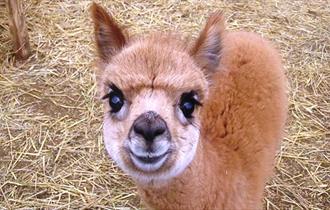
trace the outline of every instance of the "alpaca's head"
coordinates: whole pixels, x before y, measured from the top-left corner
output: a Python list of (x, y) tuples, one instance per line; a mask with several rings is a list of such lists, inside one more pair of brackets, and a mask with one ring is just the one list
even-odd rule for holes
[(136, 180), (142, 182), (167, 180), (181, 173), (189, 164), (193, 160), (200, 137), (200, 114), (203, 108), (202, 104), (207, 99), (208, 85), (207, 78), (215, 71), (219, 62), (221, 47), (221, 38), (223, 30), (223, 17), (218, 13), (210, 17), (200, 36), (192, 45), (188, 45), (177, 36), (169, 34), (156, 33), (138, 38), (129, 38), (106, 12), (106, 11), (94, 3), (91, 10), (94, 22), (96, 43), (98, 52), (98, 70), (96, 75), (99, 92), (104, 103), (104, 139), (106, 148), (111, 157), (122, 169)]

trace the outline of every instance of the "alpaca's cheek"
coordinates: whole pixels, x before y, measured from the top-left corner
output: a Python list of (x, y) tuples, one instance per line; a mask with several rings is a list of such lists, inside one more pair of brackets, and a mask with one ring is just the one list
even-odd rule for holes
[(110, 119), (105, 118), (103, 126), (103, 135), (105, 147), (112, 160), (116, 162), (120, 168), (124, 167), (124, 163), (120, 153), (121, 153), (122, 144), (123, 140), (122, 138), (124, 130), (122, 126), (116, 125), (116, 126), (112, 123)]
[(199, 128), (194, 126), (190, 125), (187, 128), (181, 131), (181, 135), (177, 137), (176, 142), (176, 155), (174, 164), (171, 168), (171, 170), (169, 174), (168, 173), (168, 178), (171, 178), (176, 176), (183, 172), (189, 165), (191, 163), (195, 156), (199, 142), (200, 134)]

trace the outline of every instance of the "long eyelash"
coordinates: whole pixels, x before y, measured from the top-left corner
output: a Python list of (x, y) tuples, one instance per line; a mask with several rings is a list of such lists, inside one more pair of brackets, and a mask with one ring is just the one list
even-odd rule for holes
[(188, 94), (192, 94), (191, 95), (192, 100), (195, 102), (195, 105), (200, 106), (204, 105), (194, 97), (198, 95), (197, 94), (195, 91), (192, 91)]
[(105, 95), (100, 99), (104, 100), (109, 98), (108, 97), (110, 96), (110, 93), (109, 93)]
[[(111, 82), (110, 86), (109, 86), (112, 91), (117, 93), (120, 97), (124, 98), (123, 92), (115, 85), (112, 83)], [(110, 95), (110, 93), (109, 93), (105, 95), (100, 99), (104, 100), (107, 99)]]
[(203, 104), (199, 101), (194, 98), (193, 99), (194, 101), (197, 106), (203, 106)]
[(122, 95), (122, 92), (117, 86), (112, 83), (111, 82), (110, 87), (114, 92), (121, 93)]
[(192, 90), (192, 91), (185, 93), (183, 93), (182, 98), (185, 97), (190, 99), (196, 104), (194, 105), (200, 106), (204, 105), (193, 96), (196, 96), (197, 95), (196, 91)]

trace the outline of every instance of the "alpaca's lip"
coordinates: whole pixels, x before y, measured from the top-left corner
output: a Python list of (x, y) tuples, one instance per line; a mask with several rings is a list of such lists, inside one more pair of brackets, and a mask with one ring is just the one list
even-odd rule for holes
[(148, 153), (147, 152), (145, 156), (137, 156), (134, 152), (130, 151), (130, 156), (133, 163), (138, 169), (144, 171), (148, 172), (152, 172), (157, 170), (162, 167), (166, 160), (170, 152), (171, 151), (166, 151), (166, 152), (160, 155), (156, 155)]
[(169, 152), (168, 151), (163, 154), (161, 155), (156, 156), (158, 155), (152, 155), (154, 154), (147, 153), (146, 156), (141, 156), (135, 155), (132, 151), (131, 154), (132, 156), (140, 161), (145, 163), (148, 164), (156, 163), (157, 162), (166, 156)]

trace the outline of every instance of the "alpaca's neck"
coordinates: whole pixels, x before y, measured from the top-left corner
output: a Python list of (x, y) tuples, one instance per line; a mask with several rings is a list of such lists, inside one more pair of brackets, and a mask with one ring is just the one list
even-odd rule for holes
[[(159, 187), (155, 186), (138, 186), (138, 188), (143, 200), (153, 209), (205, 209), (205, 204), (212, 206), (212, 204), (208, 201), (214, 201), (215, 199), (217, 187), (220, 183), (218, 171), (217, 169), (219, 161), (221, 162), (211, 145), (199, 143), (194, 159), (184, 172), (177, 177), (165, 184), (163, 184)], [(196, 200), (196, 203), (192, 202)]]

